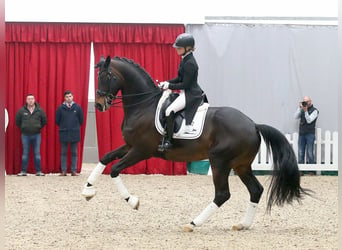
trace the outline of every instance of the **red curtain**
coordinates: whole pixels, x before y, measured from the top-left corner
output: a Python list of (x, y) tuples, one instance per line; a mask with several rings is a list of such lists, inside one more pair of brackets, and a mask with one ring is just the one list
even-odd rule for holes
[[(184, 25), (98, 25), (94, 27), (94, 41), (95, 63), (99, 61), (101, 56), (118, 56), (132, 59), (139, 64), (151, 75), (153, 79), (164, 80), (172, 78), (177, 74), (177, 70), (180, 59), (172, 45), (177, 35), (184, 32)], [(101, 158), (105, 153), (115, 149), (124, 143), (121, 132), (121, 125), (123, 118), (123, 110), (119, 108), (112, 108), (107, 112), (96, 112), (99, 157)], [(186, 163), (182, 162), (174, 162), (156, 158), (148, 159), (122, 171), (122, 173), (135, 174), (164, 174), (169, 175), (186, 174)], [(104, 173), (110, 173), (111, 163), (105, 169)], [(96, 85), (97, 87), (97, 79), (95, 79)]]
[[(55, 113), (57, 108), (64, 100), (63, 94), (65, 90), (72, 90), (75, 100), (83, 109), (85, 120), (81, 130), (81, 142), (78, 148), (78, 160), (77, 171), (81, 171), (87, 109), (88, 105), (89, 68), (90, 58), (90, 42), (88, 28), (82, 25), (25, 23), (6, 23), (6, 37), (7, 85), (5, 102), (9, 115), (9, 124), (6, 134), (6, 170), (8, 174), (18, 173), (21, 169), (22, 146), (20, 129), (15, 125), (15, 116), (18, 109), (24, 105), (28, 93), (34, 94), (37, 101), (46, 112), (48, 120), (47, 126), (42, 129), (41, 158), (42, 171), (46, 173), (60, 172), (60, 148), (58, 128), (55, 124)], [(35, 173), (32, 151), (28, 168), (29, 173)]]
[[(6, 170), (9, 175), (20, 171), (22, 150), (20, 131), (15, 124), (15, 115), (17, 111), (25, 102), (26, 94), (33, 93), (47, 114), (48, 124), (42, 131), (42, 143), (41, 147), (42, 165), (42, 170), (46, 173), (60, 172), (60, 147), (58, 135), (58, 128), (55, 124), (54, 120), (56, 109), (63, 101), (63, 92), (67, 89), (71, 90), (74, 94), (75, 101), (80, 104), (84, 112), (85, 120), (81, 130), (81, 142), (78, 149), (78, 173), (81, 169), (88, 99), (88, 92), (90, 53), (91, 42), (94, 41), (96, 63), (101, 55), (124, 56), (134, 60), (147, 70), (154, 79), (164, 80), (175, 76), (180, 58), (176, 54), (171, 45), (178, 34), (185, 30), (183, 25), (107, 24), (78, 24), (56, 23), (6, 23), (6, 38), (7, 84), (5, 103), (9, 113), (9, 124), (6, 134)], [(120, 127), (123, 116), (122, 109), (111, 109), (109, 113), (97, 113), (97, 125), (99, 157), (114, 149), (123, 143)], [(124, 171), (125, 173), (168, 174), (186, 174), (186, 163), (180, 163), (165, 161), (161, 159), (150, 159)], [(34, 172), (33, 158), (31, 154), (28, 172)], [(110, 173), (110, 165), (104, 172)]]

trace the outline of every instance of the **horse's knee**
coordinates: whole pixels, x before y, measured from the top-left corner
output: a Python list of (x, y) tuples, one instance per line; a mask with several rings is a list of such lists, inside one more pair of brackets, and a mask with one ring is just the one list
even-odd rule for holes
[(231, 195), (228, 190), (223, 192), (217, 192), (215, 195), (214, 203), (219, 207), (227, 201), (228, 201)]
[(107, 165), (108, 164), (112, 161), (113, 161), (112, 157), (110, 153), (106, 153), (100, 160), (100, 161), (103, 165)]
[(111, 173), (110, 174), (112, 178), (113, 178), (117, 177), (120, 173), (120, 171), (119, 171), (113, 166), (111, 169)]

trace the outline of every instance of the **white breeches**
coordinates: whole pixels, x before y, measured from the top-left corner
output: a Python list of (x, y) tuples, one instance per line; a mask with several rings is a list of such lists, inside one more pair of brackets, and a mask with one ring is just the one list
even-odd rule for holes
[(175, 113), (185, 108), (186, 102), (184, 89), (183, 91), (182, 89), (179, 95), (171, 104), (166, 110), (165, 113), (166, 116), (168, 116), (173, 112)]

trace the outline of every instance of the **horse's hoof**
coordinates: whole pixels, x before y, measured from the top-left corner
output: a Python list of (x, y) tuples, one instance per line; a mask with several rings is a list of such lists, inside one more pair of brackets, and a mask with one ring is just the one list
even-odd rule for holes
[(87, 186), (87, 185), (86, 183), (83, 189), (82, 194), (85, 198), (88, 201), (95, 196), (96, 192), (96, 190), (94, 186)]
[(136, 197), (132, 195), (131, 195), (128, 200), (127, 203), (128, 201), (128, 203), (133, 209), (138, 210), (140, 203), (139, 204), (139, 199)]
[(237, 231), (243, 230), (248, 228), (244, 227), (241, 223), (238, 224), (233, 226), (232, 229), (232, 230)]
[(190, 224), (187, 224), (183, 226), (183, 231), (186, 232), (193, 232), (194, 228), (194, 225)]
[(92, 199), (94, 197), (85, 197), (86, 201), (88, 201)]

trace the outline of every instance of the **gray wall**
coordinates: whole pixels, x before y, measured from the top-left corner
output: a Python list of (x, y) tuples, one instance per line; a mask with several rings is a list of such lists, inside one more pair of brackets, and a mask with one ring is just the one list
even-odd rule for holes
[[(268, 124), (277, 128), (284, 133), (292, 133), (297, 131), (298, 121), (292, 117), (300, 101), (304, 95), (308, 95), (312, 98), (313, 104), (320, 110), (317, 126), (325, 130), (337, 131), (337, 95), (338, 91), (337, 62), (337, 26), (267, 25), (221, 24), (207, 24), (205, 25), (187, 25), (186, 30), (194, 35), (196, 42), (196, 50), (194, 54), (199, 65), (199, 83), (209, 97), (210, 106), (232, 106), (242, 111), (257, 123)], [(90, 102), (88, 108), (88, 114), (83, 162), (88, 163), (98, 162), (98, 156), (94, 103)]]
[(96, 163), (99, 161), (98, 156), (97, 136), (96, 129), (96, 124), (95, 111), (94, 102), (89, 102), (88, 105), (88, 109), (87, 120), (85, 136), (84, 148), (83, 157), (83, 163)]
[(337, 131), (337, 90), (338, 86), (337, 69), (337, 26), (266, 25), (256, 24), (246, 25), (242, 24), (207, 24), (205, 25), (187, 25), (186, 30), (195, 36), (196, 44), (196, 50), (194, 54), (199, 65), (199, 83), (206, 93), (212, 106), (232, 106), (242, 111), (257, 123), (264, 123), (275, 127), (284, 133), (292, 133), (298, 131), (298, 121), (293, 119), (293, 115), (304, 95), (311, 96), (314, 105), (321, 111), (316, 125), (324, 130)]

